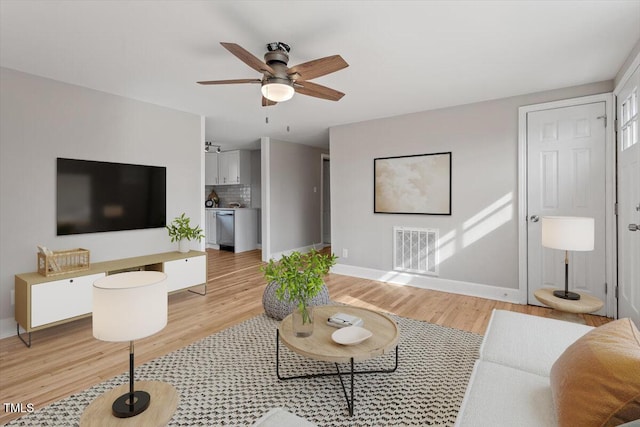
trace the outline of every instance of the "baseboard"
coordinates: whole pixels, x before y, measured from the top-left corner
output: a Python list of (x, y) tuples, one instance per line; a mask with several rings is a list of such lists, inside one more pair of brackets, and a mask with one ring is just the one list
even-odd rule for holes
[(406, 285), (421, 288), (477, 297), (513, 303), (519, 303), (520, 299), (520, 293), (519, 289), (506, 288), (490, 285), (438, 278), (394, 271), (387, 271), (341, 264), (336, 264), (331, 270), (332, 273), (368, 279), (398, 285)]
[(279, 252), (273, 253), (271, 254), (271, 258), (276, 260), (280, 259), (284, 255), (289, 255), (294, 252), (306, 253), (314, 249), (318, 250), (324, 247), (322, 243), (314, 243), (314, 244), (297, 248), (287, 250)]
[(0, 319), (0, 339), (5, 338), (16, 335), (16, 320), (12, 317), (10, 318), (6, 318)]

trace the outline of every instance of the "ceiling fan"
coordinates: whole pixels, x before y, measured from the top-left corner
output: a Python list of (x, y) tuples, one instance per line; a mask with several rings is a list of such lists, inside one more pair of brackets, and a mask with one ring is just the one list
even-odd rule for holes
[(308, 81), (310, 80), (345, 68), (349, 66), (340, 55), (334, 55), (306, 62), (289, 68), (288, 65), (290, 48), (287, 44), (280, 42), (267, 43), (267, 51), (264, 56), (264, 62), (237, 44), (221, 42), (221, 45), (250, 67), (264, 75), (261, 79), (245, 79), (202, 81), (196, 83), (203, 85), (256, 83), (261, 83), (262, 101), (262, 106), (270, 106), (291, 99), (295, 92), (305, 95), (335, 101), (340, 100), (345, 94), (336, 90)]

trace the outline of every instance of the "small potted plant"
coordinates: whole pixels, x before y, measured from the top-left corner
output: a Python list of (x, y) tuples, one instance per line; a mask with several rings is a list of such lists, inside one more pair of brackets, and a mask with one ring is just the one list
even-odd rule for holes
[(185, 216), (185, 213), (182, 213), (181, 216), (175, 218), (170, 225), (166, 226), (171, 242), (178, 242), (179, 246), (179, 252), (185, 253), (189, 251), (189, 242), (192, 240), (200, 241), (204, 236), (203, 231), (198, 224), (194, 227), (190, 227), (190, 218)]
[(274, 282), (278, 284), (276, 291), (276, 299), (297, 305), (293, 313), (293, 328), (296, 336), (310, 336), (313, 330), (313, 311), (309, 303), (321, 290), (324, 284), (323, 279), (335, 263), (337, 258), (334, 254), (322, 254), (315, 249), (305, 254), (296, 251), (289, 255), (285, 255), (277, 262), (272, 259), (261, 268), (268, 282)]

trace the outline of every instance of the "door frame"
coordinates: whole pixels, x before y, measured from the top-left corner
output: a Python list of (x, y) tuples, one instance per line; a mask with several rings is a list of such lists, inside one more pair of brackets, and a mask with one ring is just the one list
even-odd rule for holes
[(527, 235), (528, 231), (527, 220), (528, 211), (527, 200), (527, 191), (528, 187), (527, 176), (527, 113), (599, 102), (605, 102), (605, 111), (607, 123), (605, 131), (605, 200), (606, 205), (605, 216), (605, 279), (608, 287), (606, 294), (605, 309), (608, 317), (613, 317), (617, 306), (614, 293), (615, 284), (617, 284), (616, 269), (616, 247), (617, 243), (615, 214), (616, 188), (616, 166), (615, 162), (616, 152), (615, 127), (615, 105), (614, 98), (612, 93), (593, 95), (519, 107), (518, 164), (518, 220), (519, 272), (519, 300), (521, 304), (527, 304), (528, 264)]
[[(618, 123), (617, 118), (618, 111), (617, 110), (617, 99), (619, 94), (622, 90), (637, 68), (640, 67), (640, 51), (629, 65), (625, 72), (616, 85), (613, 91), (613, 96), (615, 115), (616, 119), (614, 129), (617, 133), (617, 127)], [(616, 217), (616, 227), (614, 234), (616, 241), (616, 252), (617, 250), (617, 242), (618, 232), (624, 228), (618, 228), (617, 219)], [(612, 318), (618, 319), (619, 317), (617, 300), (616, 298), (614, 309), (615, 314)], [(616, 133), (614, 144), (615, 153), (617, 157), (618, 142)], [(618, 283), (616, 279), (615, 285), (617, 289)], [(617, 165), (616, 167), (616, 178), (617, 176)], [(617, 200), (617, 193), (616, 195), (616, 202)], [(617, 273), (617, 267), (616, 269), (616, 275)]]
[(261, 137), (260, 141), (261, 157), (261, 228), (262, 234), (261, 238), (262, 246), (262, 261), (267, 262), (271, 259), (271, 197), (270, 190), (271, 186), (270, 147), (270, 137)]
[(325, 226), (324, 219), (324, 189), (327, 184), (330, 192), (330, 182), (326, 182), (324, 174), (324, 161), (326, 160), (330, 162), (330, 154), (322, 153), (320, 160), (320, 242), (323, 247), (324, 245), (324, 230)]

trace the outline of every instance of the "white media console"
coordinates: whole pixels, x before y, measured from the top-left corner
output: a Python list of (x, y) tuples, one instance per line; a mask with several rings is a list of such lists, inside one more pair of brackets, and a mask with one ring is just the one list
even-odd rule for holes
[[(46, 277), (36, 272), (25, 273), (15, 275), (15, 317), (18, 337), (29, 347), (31, 346), (31, 332), (90, 316), (92, 312), (92, 286), (94, 281), (107, 275), (136, 270), (159, 271), (167, 273), (167, 287), (169, 293), (196, 286), (205, 286), (201, 295), (206, 295), (207, 267), (207, 257), (205, 252), (191, 251), (187, 253), (170, 252), (96, 263), (87, 270)], [(29, 334), (27, 342), (20, 333), (20, 326)]]

